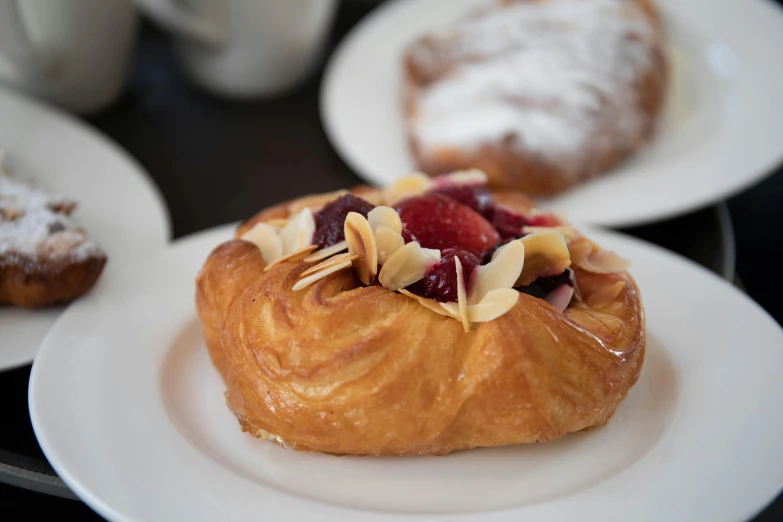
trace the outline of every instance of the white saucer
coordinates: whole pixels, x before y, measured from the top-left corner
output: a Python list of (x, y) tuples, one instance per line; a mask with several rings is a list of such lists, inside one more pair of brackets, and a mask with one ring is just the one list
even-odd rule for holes
[(102, 289), (70, 307), (49, 333), (34, 364), (30, 384), (29, 402), (32, 422), (40, 444), (53, 467), (74, 492), (105, 518), (126, 521), (203, 520), (360, 521), (480, 519), (494, 521), (549, 520), (612, 521), (710, 520), (715, 522), (745, 520), (775, 496), (783, 480), (783, 379), (783, 331), (757, 304), (710, 272), (660, 248), (613, 233), (589, 231), (595, 240), (631, 259), (648, 314), (649, 351), (640, 379), (608, 425), (545, 444), (474, 450), (442, 457), (358, 458), (294, 452), (244, 434), (223, 401), (224, 386), (209, 361), (194, 308), (194, 277), (211, 249), (232, 234), (228, 226), (188, 237), (104, 284)]
[[(19, 177), (33, 180), (41, 187), (72, 198), (79, 204), (74, 215), (109, 256), (106, 267), (93, 292), (101, 292), (104, 281), (134, 259), (164, 246), (170, 236), (170, 222), (165, 204), (158, 190), (140, 166), (124, 151), (91, 128), (58, 110), (0, 88), (0, 147), (6, 150), (10, 164)], [(0, 309), (0, 371), (30, 363), (46, 333), (62, 312), (61, 308), (29, 311), (5, 306)]]
[[(783, 48), (783, 11), (767, 0), (658, 0), (670, 44), (668, 53), (672, 68), (667, 103), (657, 135), (649, 147), (610, 174), (541, 204), (566, 211), (572, 220), (608, 226), (631, 226), (675, 216), (723, 199), (761, 180), (783, 157), (783, 73), (778, 50)], [(402, 50), (418, 35), (458, 18), (482, 0), (402, 0), (384, 5), (372, 12), (346, 37), (331, 59), (321, 88), (321, 118), (331, 142), (345, 161), (362, 177), (381, 186), (415, 169), (404, 139), (400, 92)]]

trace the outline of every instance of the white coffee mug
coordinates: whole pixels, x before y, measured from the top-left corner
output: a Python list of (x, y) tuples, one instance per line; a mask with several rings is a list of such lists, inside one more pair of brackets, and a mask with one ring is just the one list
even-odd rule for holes
[(331, 27), (336, 5), (336, 0), (160, 0), (137, 0), (140, 6), (157, 21), (177, 34), (177, 52), (187, 73), (196, 83), (210, 91), (230, 98), (252, 98), (278, 94), (293, 87), (305, 78), (317, 61)]
[(87, 113), (104, 107), (114, 100), (121, 90), (126, 76), (138, 23), (137, 11), (133, 0), (0, 0), (0, 81), (54, 102), (74, 112)]

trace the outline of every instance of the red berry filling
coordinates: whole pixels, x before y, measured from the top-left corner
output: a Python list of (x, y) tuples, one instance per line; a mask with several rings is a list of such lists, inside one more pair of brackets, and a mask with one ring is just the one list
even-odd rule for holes
[(548, 227), (560, 226), (558, 218), (552, 214), (544, 213), (533, 216), (526, 216), (505, 207), (495, 207), (492, 216), (492, 223), (503, 239), (516, 239), (522, 235), (522, 229), (527, 226)]
[(429, 193), (421, 196), (406, 199), (398, 204), (397, 210), (404, 225), (403, 237), (407, 240), (418, 241), (423, 247), (442, 250), (455, 248), (467, 251), (478, 257), (482, 256), (483, 252), (501, 240), (500, 236), (491, 224), (482, 216), (470, 208), (442, 194)]
[(486, 218), (490, 219), (494, 211), (494, 199), (490, 191), (484, 185), (476, 184), (444, 184), (430, 190), (430, 193), (435, 193), (447, 196), (479, 213)]
[(441, 262), (433, 266), (423, 279), (406, 288), (411, 292), (424, 297), (442, 302), (454, 302), (458, 301), (457, 279), (455, 257), (460, 259), (462, 267), (465, 286), (467, 288), (472, 273), (475, 267), (481, 264), (480, 259), (469, 251), (456, 249), (447, 249), (442, 251)]
[(333, 245), (345, 239), (344, 230), (345, 219), (349, 212), (356, 212), (366, 217), (367, 215), (375, 206), (365, 200), (350, 194), (346, 194), (331, 202), (324, 206), (315, 216), (316, 230), (313, 239), (313, 243), (317, 245), (319, 249)]

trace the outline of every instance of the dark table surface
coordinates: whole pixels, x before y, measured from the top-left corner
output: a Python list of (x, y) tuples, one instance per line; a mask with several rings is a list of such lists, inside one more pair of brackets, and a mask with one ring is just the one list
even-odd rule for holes
[[(124, 94), (112, 107), (86, 120), (112, 138), (139, 160), (161, 189), (170, 210), (175, 238), (220, 224), (239, 220), (267, 205), (308, 192), (321, 192), (346, 187), (362, 182), (333, 151), (321, 125), (318, 110), (319, 73), (295, 91), (275, 99), (248, 103), (230, 102), (215, 98), (186, 83), (172, 54), (170, 39), (151, 26), (143, 25), (132, 71)], [(764, 182), (728, 201), (736, 238), (736, 273), (747, 293), (758, 302), (780, 323), (783, 319), (783, 304), (777, 294), (783, 286), (770, 272), (775, 259), (781, 258), (780, 232), (783, 219), (783, 169), (779, 169)], [(709, 251), (719, 233), (712, 208), (654, 225), (624, 231), (681, 252), (718, 272), (723, 268), (720, 261), (713, 261)], [(5, 447), (31, 457), (43, 457), (33, 437), (26, 406), (28, 367), (0, 374), (0, 393), (5, 403), (4, 429), (0, 431), (0, 462)], [(53, 515), (81, 520), (100, 520), (99, 516), (82, 503), (0, 484), (0, 496), (4, 513), (24, 513), (33, 520)], [(340, 4), (330, 50), (360, 18), (374, 7), (373, 1), (345, 0)], [(783, 519), (783, 496), (754, 519), (763, 522)]]

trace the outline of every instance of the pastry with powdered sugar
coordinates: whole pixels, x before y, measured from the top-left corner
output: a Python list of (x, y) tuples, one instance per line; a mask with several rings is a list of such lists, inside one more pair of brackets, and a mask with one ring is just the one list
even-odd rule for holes
[(463, 168), (480, 168), (488, 174), (491, 187), (520, 189), (532, 195), (551, 195), (605, 172), (639, 149), (651, 136), (664, 99), (666, 68), (660, 24), (652, 0), (499, 0), (453, 24), (423, 36), (408, 46), (404, 61), (405, 76), (404, 99), (409, 143), (420, 170), (432, 175)]
[(70, 216), (77, 203), (64, 197), (51, 194), (15, 178), (0, 169), (0, 305), (7, 304), (28, 308), (36, 308), (69, 302), (83, 295), (92, 288), (100, 275), (107, 260), (105, 253), (89, 238), (83, 229)]

